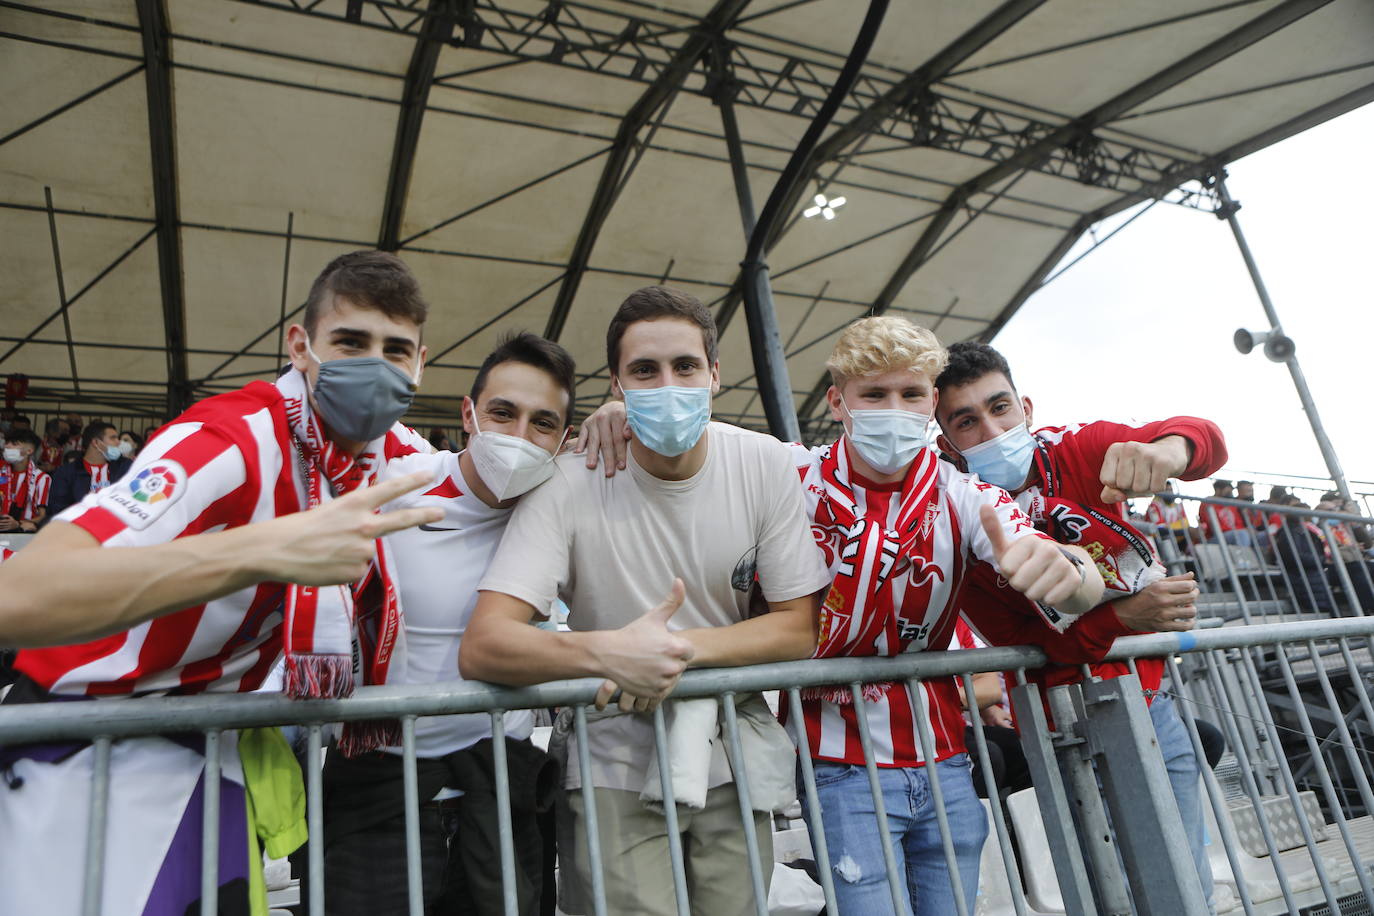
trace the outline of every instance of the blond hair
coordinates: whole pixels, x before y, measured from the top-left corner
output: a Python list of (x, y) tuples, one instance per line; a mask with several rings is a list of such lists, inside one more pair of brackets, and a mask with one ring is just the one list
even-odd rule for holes
[(904, 318), (889, 316), (876, 316), (861, 319), (849, 325), (837, 341), (826, 363), (834, 384), (841, 385), (849, 379), (897, 370), (911, 369), (923, 372), (933, 381), (948, 363), (948, 353), (931, 331)]

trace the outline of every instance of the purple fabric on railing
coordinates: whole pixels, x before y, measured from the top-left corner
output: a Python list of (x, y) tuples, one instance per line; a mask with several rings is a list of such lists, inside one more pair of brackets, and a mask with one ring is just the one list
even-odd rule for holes
[[(178, 916), (198, 910), (201, 893), (201, 866), (205, 787), (203, 773), (189, 800), (143, 910), (143, 916)], [(243, 787), (229, 780), (220, 778), (219, 858), (219, 913), (248, 913), (248, 861), (246, 805)]]

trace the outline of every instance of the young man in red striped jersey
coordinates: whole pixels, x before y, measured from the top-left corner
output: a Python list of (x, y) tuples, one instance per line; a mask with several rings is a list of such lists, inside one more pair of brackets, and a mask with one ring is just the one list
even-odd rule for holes
[[(1191, 575), (1167, 577), (1149, 542), (1133, 530), (1124, 513), (1125, 498), (1161, 491), (1169, 478), (1201, 479), (1226, 462), (1225, 442), (1215, 423), (1185, 416), (1136, 426), (1105, 422), (1033, 430), (1031, 401), (1017, 394), (1006, 359), (989, 345), (967, 342), (951, 346), (949, 364), (938, 377), (940, 448), (970, 471), (1012, 493), (1025, 513), (1060, 542), (1085, 546), (1101, 572), (1111, 601), (1067, 625), (1051, 609), (1035, 608), (1004, 587), (993, 569), (976, 569), (959, 599), (962, 612), (984, 639), (992, 645), (1033, 645), (1043, 648), (1053, 664), (1026, 674), (1045, 697), (1049, 687), (1082, 681), (1082, 665), (1088, 664), (1094, 677), (1111, 678), (1129, 673), (1125, 663), (1099, 661), (1118, 636), (1138, 632), (1190, 629), (1196, 617), (1196, 587)], [(1204, 846), (1198, 765), (1188, 737), (1168, 695), (1157, 694), (1165, 666), (1161, 659), (1140, 659), (1137, 667), (1207, 900), (1212, 901), (1212, 880)]]
[[(287, 649), (288, 691), (300, 696), (345, 695), (352, 687), (355, 617), (368, 616), (359, 629), (363, 681), (381, 681), (394, 646), (375, 646), (399, 611), (378, 542), (383, 535), (440, 518), (435, 508), (414, 508), (378, 515), (376, 508), (433, 478), (421, 473), (369, 486), (381, 462), (428, 446), (395, 422), (409, 404), (425, 358), (419, 335), (428, 310), (407, 267), (391, 254), (364, 251), (341, 256), (326, 267), (311, 289), (302, 323), (287, 332), (292, 368), (272, 383), (259, 382), (197, 404), (154, 437), (122, 480), (82, 499), (47, 526), (31, 544), (0, 565), (0, 645), (24, 647), (14, 664), (21, 676), (6, 703), (253, 690)], [(116, 741), (112, 755), (102, 913), (183, 912), (200, 897), (200, 828), (191, 824), (201, 810), (204, 739), (184, 736)], [(78, 742), (0, 748), (0, 836), (10, 838), (0, 862), (0, 912), (76, 912), (80, 906), (93, 749)], [(228, 732), (222, 754), (220, 900), (247, 908), (248, 849), (245, 795), (235, 733)], [(351, 585), (372, 568), (378, 585), (376, 603), (354, 606)], [(363, 746), (381, 735), (355, 735)]]
[(40, 447), (39, 440), (32, 432), (20, 430), (4, 436), (4, 464), (0, 466), (0, 532), (34, 533), (46, 518), (52, 478), (36, 464), (36, 455)]
[[(1005, 492), (956, 470), (928, 448), (929, 423), (938, 400), (933, 381), (945, 364), (945, 352), (932, 333), (901, 318), (882, 316), (856, 321), (840, 336), (827, 362), (833, 383), (827, 394), (832, 418), (845, 426), (842, 438), (815, 451), (794, 447), (814, 534), (827, 557), (834, 580), (824, 605), (817, 657), (891, 655), (948, 647), (957, 619), (956, 598), (966, 571), (978, 560), (1000, 569), (1015, 589), (1070, 616), (1095, 606), (1103, 589), (1095, 567), (1080, 548), (1064, 548), (1036, 531)], [(892, 911), (880, 838), (873, 833), (873, 815), (856, 713), (868, 720), (899, 874), (906, 876), (906, 900), (915, 916), (955, 913), (954, 894), (961, 893), (970, 912), (977, 892), (979, 855), (988, 827), (971, 780), (959, 691), (952, 677), (926, 681), (914, 693), (906, 683), (865, 684), (861, 711), (846, 687), (804, 691), (801, 714), (816, 772), (817, 789), (841, 913), (875, 913)], [(949, 875), (927, 776), (929, 765), (916, 730), (924, 717), (934, 731), (934, 754), (958, 865), (958, 876)]]

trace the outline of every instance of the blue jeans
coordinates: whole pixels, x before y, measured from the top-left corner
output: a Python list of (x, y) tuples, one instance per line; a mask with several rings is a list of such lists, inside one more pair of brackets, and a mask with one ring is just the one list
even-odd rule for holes
[(1156, 694), (1149, 707), (1159, 745), (1209, 909), (1214, 908), (1213, 879), (1206, 848), (1207, 843), (1200, 780), (1200, 768), (1186, 728), (1174, 707), (1172, 698), (1163, 694)]
[[(815, 762), (817, 795), (820, 803), (839, 914), (869, 916), (892, 914), (892, 901), (882, 849), (876, 828), (876, 814), (865, 766)], [(907, 907), (903, 916), (946, 916), (957, 912), (925, 767), (878, 768), (892, 847), (899, 872), (905, 874)], [(964, 753), (936, 763), (965, 901), (972, 914), (977, 893), (980, 853), (988, 832), (986, 813), (974, 790), (969, 755)], [(811, 811), (807, 811), (808, 821), (815, 824)]]

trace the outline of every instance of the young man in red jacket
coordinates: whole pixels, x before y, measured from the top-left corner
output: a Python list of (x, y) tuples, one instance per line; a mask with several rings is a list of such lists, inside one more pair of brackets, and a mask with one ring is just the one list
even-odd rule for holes
[[(1133, 426), (1102, 421), (1065, 427), (1033, 428), (1031, 399), (1017, 395), (1006, 359), (989, 345), (967, 342), (949, 347), (949, 363), (937, 380), (941, 449), (969, 471), (1009, 491), (1034, 522), (1058, 541), (1083, 547), (1095, 559), (1109, 592), (1120, 597), (1072, 621), (1062, 620), (1052, 609), (1034, 606), (1000, 582), (994, 570), (985, 566), (972, 571), (961, 598), (961, 611), (988, 643), (995, 645), (1035, 645), (1045, 650), (1053, 664), (1026, 675), (1046, 695), (1049, 687), (1083, 681), (1081, 665), (1088, 664), (1094, 678), (1115, 678), (1129, 672), (1125, 663), (1099, 661), (1117, 636), (1159, 630), (1185, 630), (1193, 626), (1197, 590), (1190, 576), (1167, 577), (1150, 544), (1127, 522), (1125, 499), (1162, 490), (1169, 478), (1204, 479), (1223, 464), (1227, 456), (1221, 431), (1210, 421), (1185, 416)], [(1164, 666), (1161, 659), (1141, 659), (1136, 664), (1209, 907), (1212, 900), (1212, 878), (1205, 851), (1198, 764), (1187, 734), (1168, 696), (1159, 692)]]

